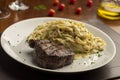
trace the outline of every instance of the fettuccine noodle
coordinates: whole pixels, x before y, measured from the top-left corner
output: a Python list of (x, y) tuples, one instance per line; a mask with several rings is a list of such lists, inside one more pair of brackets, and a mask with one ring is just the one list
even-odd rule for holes
[(99, 52), (104, 50), (106, 44), (104, 40), (99, 37), (94, 36), (91, 32), (89, 32), (85, 26), (85, 24), (77, 21), (65, 20), (56, 20), (54, 21), (50, 21), (46, 23), (40, 25), (28, 36), (27, 41), (31, 40), (31, 39), (35, 40), (46, 39), (53, 41), (57, 43), (60, 43), (67, 47), (71, 48), (75, 53), (83, 54), (90, 53), (88, 54)]

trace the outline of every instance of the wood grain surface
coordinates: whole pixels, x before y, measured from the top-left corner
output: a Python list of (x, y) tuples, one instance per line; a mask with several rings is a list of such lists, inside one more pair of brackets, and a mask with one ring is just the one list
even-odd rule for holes
[[(119, 33), (120, 33), (120, 20), (115, 21), (111, 21), (109, 20), (103, 19), (97, 16), (97, 10), (99, 2), (99, 0), (93, 0), (93, 6), (91, 7), (86, 6), (87, 0), (77, 0), (75, 4), (71, 5), (73, 4), (69, 4), (69, 0), (60, 0), (60, 3), (64, 3), (66, 7), (65, 8), (63, 11), (59, 11), (58, 8), (58, 6), (53, 6), (53, 0), (46, 0), (48, 1), (44, 0), (23, 0), (24, 3), (30, 7), (28, 10), (22, 11), (13, 11), (8, 8), (8, 5), (13, 1), (15, 0), (5, 0), (6, 6), (8, 10), (9, 10), (11, 14), (10, 17), (9, 17), (5, 19), (1, 19), (0, 22), (0, 32), (2, 32), (8, 27), (12, 24), (19, 21), (26, 19), (38, 17), (49, 17), (48, 14), (50, 8), (51, 10), (51, 8), (55, 10), (56, 12), (55, 16), (53, 17), (61, 17), (73, 19), (78, 20), (88, 20), (94, 18), (99, 19), (107, 25)], [(75, 9), (79, 7), (83, 8), (82, 9), (82, 10), (81, 14), (77, 15), (76, 13), (75, 15)], [(37, 10), (33, 7), (39, 6), (40, 5), (45, 5), (46, 7), (46, 9), (45, 10), (41, 9)]]

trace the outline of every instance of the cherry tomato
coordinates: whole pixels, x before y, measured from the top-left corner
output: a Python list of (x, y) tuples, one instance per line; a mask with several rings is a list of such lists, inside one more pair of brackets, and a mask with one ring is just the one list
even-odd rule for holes
[(53, 6), (54, 5), (55, 6), (59, 5), (59, 0), (54, 0)]
[(82, 9), (83, 8), (80, 7), (76, 8), (76, 9), (75, 13), (78, 14), (80, 14), (82, 10)]
[(55, 11), (54, 9), (50, 9), (49, 12), (48, 16), (49, 15), (50, 16), (54, 16), (56, 12)]
[(93, 3), (93, 1), (91, 0), (87, 0), (87, 5), (88, 7), (92, 7)]
[(64, 2), (63, 4), (62, 2), (59, 6), (59, 9), (60, 11), (64, 10), (65, 6)]
[(76, 1), (77, 0), (70, 0), (70, 4), (74, 4)]

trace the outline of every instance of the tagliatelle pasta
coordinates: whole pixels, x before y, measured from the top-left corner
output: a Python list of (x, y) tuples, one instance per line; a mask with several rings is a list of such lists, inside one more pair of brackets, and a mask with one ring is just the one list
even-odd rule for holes
[(43, 24), (42, 24), (35, 28), (35, 30), (27, 37), (27, 41), (31, 40), (31, 39), (35, 40), (46, 39), (53, 41), (57, 43), (60, 43), (67, 47), (71, 48), (75, 53), (84, 54), (89, 54), (99, 52), (103, 50), (104, 50), (106, 44), (104, 40), (99, 37), (94, 36), (91, 32), (89, 32), (85, 26), (85, 24), (77, 21), (67, 20), (56, 20), (54, 21), (49, 21)]

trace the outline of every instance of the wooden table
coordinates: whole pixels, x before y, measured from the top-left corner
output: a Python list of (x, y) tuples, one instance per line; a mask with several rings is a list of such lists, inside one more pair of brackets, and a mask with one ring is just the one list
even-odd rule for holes
[[(50, 8), (51, 10), (51, 8), (56, 10), (56, 13), (54, 17), (61, 17), (73, 19), (78, 20), (85, 20), (93, 18), (99, 19), (111, 28), (117, 32), (120, 33), (120, 20), (114, 21), (112, 21), (100, 18), (97, 15), (96, 17), (97, 12), (97, 8), (99, 0), (93, 0), (94, 2), (93, 6), (91, 7), (87, 7), (86, 5), (86, 1), (82, 0), (77, 0), (77, 3), (73, 5), (71, 5), (69, 4), (69, 0), (61, 0), (61, 3), (65, 3), (66, 5), (66, 6), (65, 10), (61, 11), (58, 11), (58, 7), (57, 6), (53, 6), (53, 1), (49, 0), (47, 2), (44, 0), (30, 0), (32, 1), (27, 0), (23, 0), (24, 3), (30, 6), (30, 8), (28, 10), (24, 11), (14, 11), (10, 10), (11, 14), (10, 17), (6, 18), (7, 19), (0, 20), (0, 32), (4, 31), (7, 27), (14, 23), (25, 19), (37, 17), (48, 17), (48, 12)], [(42, 4), (44, 5), (48, 8), (45, 10), (40, 9), (38, 10), (34, 9), (35, 6), (41, 5)], [(82, 13), (80, 15), (76, 15), (75, 13), (75, 9), (78, 7), (82, 7)], [(6, 0), (6, 5), (11, 4), (9, 3), (15, 0)]]
[[(53, 1), (51, 0), (23, 0), (23, 1), (25, 4), (30, 6), (31, 7), (27, 10), (23, 11), (13, 11), (9, 9), (10, 13), (11, 13), (10, 17), (9, 17), (5, 19), (0, 20), (0, 32), (2, 32), (8, 27), (12, 24), (19, 21), (26, 19), (38, 17), (49, 17), (48, 14), (49, 9), (53, 8), (56, 12), (55, 16), (53, 17), (57, 17), (68, 18), (83, 21), (87, 22), (91, 24), (100, 27), (98, 26), (102, 26), (99, 28), (101, 29), (105, 32), (109, 34), (110, 35), (108, 36), (113, 35), (112, 37), (113, 39), (115, 35), (118, 38), (120, 38), (120, 35), (117, 33), (120, 33), (120, 20), (114, 21), (107, 20), (99, 17), (95, 14), (97, 14), (97, 8), (99, 0), (93, 0), (94, 2), (93, 6), (91, 7), (87, 7), (86, 4), (86, 0), (77, 0), (77, 1), (74, 5), (70, 5), (69, 2), (69, 0), (60, 0), (61, 3), (65, 3), (66, 7), (65, 6), (65, 10), (61, 11), (59, 11), (57, 6), (53, 6)], [(1, 80), (20, 79), (31, 79), (29, 80), (37, 79), (37, 78), (34, 77), (38, 77), (38, 79), (42, 79), (46, 79), (48, 78), (43, 78), (39, 76), (45, 76), (49, 75), (43, 72), (36, 72), (36, 70), (34, 70), (23, 65), (12, 59), (7, 55), (5, 54), (1, 54), (0, 57), (0, 78), (4, 78)], [(79, 75), (84, 76), (79, 78), (80, 79), (88, 79), (86, 78), (85, 77), (85, 75), (88, 76), (89, 80), (93, 80), (95, 79), (99, 80), (102, 78), (97, 79), (96, 75), (97, 76), (98, 76), (97, 73), (102, 75), (99, 76), (104, 78), (102, 79), (107, 79), (108, 77), (105, 76), (109, 76), (109, 78), (119, 77), (120, 77), (119, 71), (120, 67), (112, 69), (111, 72), (113, 69), (113, 74), (112, 71), (109, 75), (108, 72), (104, 70), (106, 70), (110, 69), (110, 66), (118, 63), (119, 64), (118, 62), (116, 63), (117, 60), (115, 58), (115, 60), (106, 66), (102, 68), (95, 71), (89, 72), (88, 73), (86, 72), (82, 74), (76, 74), (78, 75), (77, 77), (73, 74), (74, 75), (69, 75), (75, 77), (77, 78), (75, 78), (76, 80)], [(39, 5), (44, 5), (48, 8), (44, 10), (42, 9), (36, 10), (34, 7)], [(78, 15), (79, 14), (75, 14), (75, 9), (78, 7), (82, 7), (82, 13)], [(15, 0), (6, 0), (6, 5), (11, 4), (9, 3)], [(56, 80), (57, 78), (54, 78), (53, 74), (49, 79), (53, 79)], [(5, 53), (0, 46), (1, 53)], [(119, 43), (119, 40), (113, 40), (116, 41), (116, 44)], [(73, 78), (65, 77), (68, 79), (73, 80)], [(60, 79), (64, 79), (64, 76), (67, 76), (65, 75), (60, 78)], [(92, 73), (96, 76), (91, 77)], [(10, 65), (10, 68), (7, 67)], [(32, 78), (32, 74), (33, 72), (33, 76)], [(116, 32), (112, 31), (115, 30)], [(119, 47), (119, 45), (116, 46)], [(116, 51), (119, 52), (119, 51), (120, 50)], [(119, 59), (119, 57), (116, 58)], [(13, 71), (11, 70), (12, 68), (13, 70)], [(105, 27), (105, 31), (104, 29)], [(58, 77), (58, 75), (56, 76)], [(113, 29), (110, 29), (111, 28)], [(108, 30), (110, 31), (107, 31)], [(18, 70), (19, 69), (21, 70)], [(103, 72), (105, 73), (102, 73)], [(118, 76), (115, 76), (116, 75)], [(25, 77), (26, 76), (28, 77)]]

